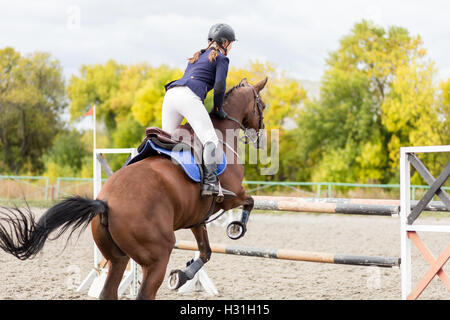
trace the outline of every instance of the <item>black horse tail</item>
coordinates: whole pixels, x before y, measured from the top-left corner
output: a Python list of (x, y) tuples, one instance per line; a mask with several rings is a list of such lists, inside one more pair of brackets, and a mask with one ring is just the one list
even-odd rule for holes
[[(35, 217), (28, 206), (28, 204), (26, 209), (12, 208), (1, 207), (0, 216), (0, 248), (13, 255), (19, 259), (24, 260), (34, 257), (43, 247), (46, 240), (53, 240), (57, 239), (66, 231), (71, 227), (71, 231), (67, 240), (72, 236), (73, 232), (81, 227), (80, 233), (87, 227), (92, 219), (98, 214), (107, 213), (107, 205), (105, 201), (97, 200), (76, 196), (65, 199), (47, 210), (36, 223)], [(56, 236), (49, 238), (50, 233), (58, 229)]]

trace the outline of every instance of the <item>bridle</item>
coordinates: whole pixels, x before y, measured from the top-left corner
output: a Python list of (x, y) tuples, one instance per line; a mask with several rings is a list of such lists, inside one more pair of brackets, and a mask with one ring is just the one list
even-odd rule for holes
[(249, 140), (254, 146), (258, 147), (260, 142), (261, 135), (263, 134), (263, 120), (264, 120), (263, 113), (263, 103), (260, 96), (254, 87), (250, 85), (243, 85), (252, 89), (254, 96), (254, 104), (253, 113), (257, 113), (255, 112), (258, 111), (259, 120), (258, 121), (258, 129), (256, 133), (254, 129), (245, 127), (240, 121), (232, 117), (227, 114), (225, 118), (238, 124), (240, 128), (244, 133), (244, 137), (240, 140), (245, 144), (249, 144)]

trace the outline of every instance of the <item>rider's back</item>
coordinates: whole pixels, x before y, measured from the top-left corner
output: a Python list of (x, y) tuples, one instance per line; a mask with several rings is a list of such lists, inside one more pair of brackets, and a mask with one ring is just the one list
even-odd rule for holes
[(184, 74), (182, 78), (169, 83), (165, 86), (167, 90), (175, 86), (187, 86), (204, 101), (208, 92), (213, 89), (216, 82), (217, 81), (225, 82), (229, 63), (229, 58), (219, 52), (216, 59), (210, 62), (209, 59), (209, 54), (212, 49), (210, 48), (201, 54), (196, 62), (188, 64)]

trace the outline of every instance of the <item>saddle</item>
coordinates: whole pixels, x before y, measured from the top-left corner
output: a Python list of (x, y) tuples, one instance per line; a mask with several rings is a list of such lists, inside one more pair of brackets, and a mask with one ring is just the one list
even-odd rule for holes
[(197, 163), (202, 163), (203, 151), (203, 145), (195, 134), (193, 130), (189, 124), (181, 125), (177, 127), (172, 135), (168, 133), (160, 128), (156, 127), (150, 127), (145, 130), (146, 137), (137, 150), (138, 152), (142, 149), (146, 142), (146, 140), (150, 140), (156, 145), (160, 147), (168, 150), (172, 150), (175, 148), (183, 148), (192, 152)]
[[(181, 125), (175, 130), (173, 134), (170, 134), (157, 127), (150, 127), (146, 129), (146, 136), (137, 149), (138, 155), (126, 162), (124, 166), (129, 165), (154, 155), (164, 155), (169, 157), (176, 161), (182, 167), (189, 178), (196, 182), (203, 182), (203, 169), (201, 164), (203, 161), (203, 145), (197, 137), (189, 124)], [(224, 153), (222, 163), (218, 164), (217, 175), (222, 174), (226, 168), (226, 158)]]

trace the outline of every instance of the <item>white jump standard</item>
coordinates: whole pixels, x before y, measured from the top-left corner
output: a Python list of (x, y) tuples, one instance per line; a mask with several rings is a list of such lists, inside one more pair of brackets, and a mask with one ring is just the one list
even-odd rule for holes
[[(416, 157), (415, 153), (444, 152), (450, 152), (450, 145), (442, 146), (416, 147), (405, 147), (400, 149), (400, 188), (401, 212), (400, 216), (401, 222), (401, 265), (402, 287), (402, 299), (417, 299), (436, 275), (440, 278), (450, 292), (450, 280), (443, 270), (443, 266), (450, 259), (450, 243), (439, 257), (435, 259), (418, 236), (417, 232), (443, 232), (450, 233), (450, 226), (422, 225), (415, 225), (414, 223), (423, 210), (435, 195), (439, 197), (448, 209), (450, 209), (450, 197), (441, 187), (450, 176), (450, 161), (438, 178), (434, 178), (422, 162)], [(430, 186), (429, 190), (425, 194), (414, 209), (411, 208), (410, 179), (410, 170), (411, 164)], [(430, 265), (429, 270), (419, 282), (413, 290), (412, 285), (411, 258), (411, 244), (415, 245)]]

